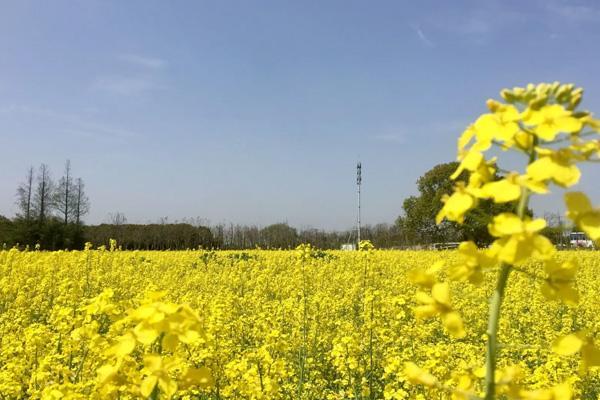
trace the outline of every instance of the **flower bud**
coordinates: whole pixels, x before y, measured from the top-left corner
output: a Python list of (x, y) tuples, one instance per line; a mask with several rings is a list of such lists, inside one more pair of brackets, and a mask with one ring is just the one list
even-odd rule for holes
[(529, 106), (531, 109), (538, 110), (546, 104), (548, 100), (548, 95), (546, 94), (538, 94), (538, 95), (531, 100), (530, 99)]
[(502, 106), (502, 104), (501, 103), (497, 101), (492, 99), (488, 99), (486, 102), (486, 104), (488, 108), (491, 112), (495, 112), (499, 110)]
[(503, 89), (500, 93), (501, 97), (508, 103), (513, 103), (519, 100), (518, 99), (513, 92), (507, 89)]

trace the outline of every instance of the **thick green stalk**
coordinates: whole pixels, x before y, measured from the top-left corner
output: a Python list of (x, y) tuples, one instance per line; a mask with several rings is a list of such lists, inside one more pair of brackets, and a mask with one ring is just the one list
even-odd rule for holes
[[(487, 334), (488, 338), (487, 342), (486, 365), (485, 388), (485, 400), (495, 400), (495, 373), (497, 361), (498, 345), (497, 337), (501, 306), (503, 301), (508, 278), (512, 269), (512, 265), (502, 263), (495, 290), (490, 300), (490, 304)], [(517, 210), (517, 214), (522, 220), (525, 215), (529, 200), (530, 193), (527, 188), (523, 187)], [(535, 152), (531, 151), (529, 160), (530, 164), (535, 158)]]
[[(507, 284), (508, 278), (512, 269), (512, 265), (502, 263), (495, 290), (490, 300), (487, 335), (488, 337), (486, 359), (485, 394), (485, 400), (495, 400), (495, 373), (497, 361), (498, 344), (497, 339), (498, 327), (502, 302), (503, 302), (505, 289)], [(529, 200), (530, 194), (529, 189), (523, 187), (517, 210), (517, 214), (522, 220), (525, 215)], [(533, 136), (533, 142), (531, 148), (528, 153), (529, 158), (528, 165), (536, 160), (536, 153), (535, 148), (538, 144), (538, 140), (533, 133), (526, 130), (525, 131)]]
[(498, 279), (496, 288), (490, 300), (490, 306), (487, 335), (488, 337), (487, 343), (485, 387), (486, 391), (485, 400), (491, 400), (495, 399), (495, 373), (497, 358), (497, 336), (501, 305), (504, 297), (504, 292), (511, 269), (511, 265), (506, 264), (502, 264)]

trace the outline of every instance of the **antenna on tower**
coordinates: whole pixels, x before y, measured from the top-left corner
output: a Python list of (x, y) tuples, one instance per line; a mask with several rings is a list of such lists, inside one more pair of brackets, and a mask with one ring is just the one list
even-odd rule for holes
[(360, 160), (357, 164), (357, 181), (356, 179), (357, 187), (358, 202), (357, 219), (357, 249), (360, 244), (361, 238), (361, 187), (362, 179), (361, 172), (362, 168)]

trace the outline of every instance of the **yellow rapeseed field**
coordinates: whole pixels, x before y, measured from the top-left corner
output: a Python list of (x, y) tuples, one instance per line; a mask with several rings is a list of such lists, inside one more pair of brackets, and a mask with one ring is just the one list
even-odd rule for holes
[[(70, 252), (50, 252), (9, 250), (0, 252), (0, 399), (27, 398), (62, 399), (94, 398), (203, 399), (480, 399), (563, 400), (600, 398), (599, 302), (600, 260), (597, 251), (558, 251), (542, 233), (547, 221), (528, 215), (529, 198), (576, 185), (582, 176), (578, 164), (600, 162), (600, 122), (587, 111), (578, 111), (583, 89), (554, 82), (501, 91), (503, 102), (488, 100), (488, 111), (467, 128), (458, 141), (459, 168), (450, 179), (456, 180), (452, 194), (444, 195), (436, 223), (463, 222), (482, 200), (512, 204), (515, 211), (489, 216), (488, 232), (496, 239), (484, 250), (471, 241), (462, 242), (456, 251), (437, 252), (381, 251), (362, 241), (357, 252), (321, 251), (302, 244), (294, 251), (217, 252), (213, 251), (156, 252), (120, 251), (114, 239), (107, 248)], [(584, 192), (570, 191), (563, 194), (568, 218), (599, 246), (600, 242), (600, 212)], [(527, 165), (522, 173), (504, 168), (495, 155), (508, 151), (521, 155)], [(469, 171), (467, 182), (459, 179), (463, 171)]]
[[(28, 398), (65, 399), (94, 398), (303, 399), (440, 399), (452, 397), (447, 392), (411, 384), (405, 362), (414, 362), (449, 387), (473, 386), (481, 392), (485, 354), (487, 299), (493, 290), (495, 276), (486, 277), (479, 287), (463, 281), (450, 281), (453, 306), (463, 316), (465, 333), (460, 339), (449, 335), (439, 319), (416, 319), (414, 310), (418, 305), (417, 286), (408, 279), (412, 271), (425, 271), (436, 265), (457, 263), (458, 251), (316, 251), (304, 246), (296, 251), (193, 251), (163, 252), (124, 251), (107, 249), (50, 252), (7, 250), (0, 253), (0, 399)], [(592, 337), (600, 331), (600, 256), (594, 251), (564, 251), (555, 256), (560, 262), (576, 258), (580, 265), (575, 285), (580, 297), (577, 306), (547, 301), (541, 292), (542, 263), (530, 262), (511, 276), (500, 323), (500, 368), (511, 365), (506, 374), (516, 374), (515, 381), (531, 390), (567, 383), (573, 388), (575, 398), (596, 399), (600, 390), (600, 375), (593, 369), (579, 373), (580, 357), (559, 355), (550, 350), (556, 338), (585, 329)], [(448, 270), (442, 268), (434, 274), (443, 281)]]

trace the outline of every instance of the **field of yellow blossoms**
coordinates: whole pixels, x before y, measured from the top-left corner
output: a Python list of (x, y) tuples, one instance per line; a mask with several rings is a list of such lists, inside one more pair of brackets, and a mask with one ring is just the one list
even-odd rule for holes
[[(407, 365), (425, 369), (447, 386), (481, 388), (485, 358), (487, 299), (493, 290), (493, 276), (475, 287), (467, 282), (451, 281), (452, 305), (463, 317), (465, 333), (451, 337), (439, 319), (417, 319), (415, 315), (419, 289), (409, 278), (414, 270), (429, 270), (432, 265), (451, 264), (459, 257), (458, 251), (318, 251), (305, 247), (295, 251), (203, 251), (149, 252), (88, 248), (84, 251), (50, 252), (8, 250), (0, 251), (0, 398), (82, 399), (87, 398), (280, 399), (462, 399), (458, 391), (452, 394), (410, 383), (415, 379)], [(574, 331), (585, 331), (590, 338), (600, 333), (600, 255), (593, 251), (564, 251), (557, 254), (558, 261), (577, 259), (580, 265), (575, 286), (580, 296), (577, 305), (546, 301), (541, 291), (542, 263), (523, 264), (523, 273), (511, 275), (500, 324), (499, 374), (510, 375), (511, 382), (532, 390), (564, 384), (571, 386), (574, 398), (596, 399), (600, 393), (600, 376), (596, 370), (579, 368), (586, 358), (553, 353), (552, 342)], [(441, 279), (447, 272), (440, 268)], [(427, 380), (422, 373), (417, 380)]]

